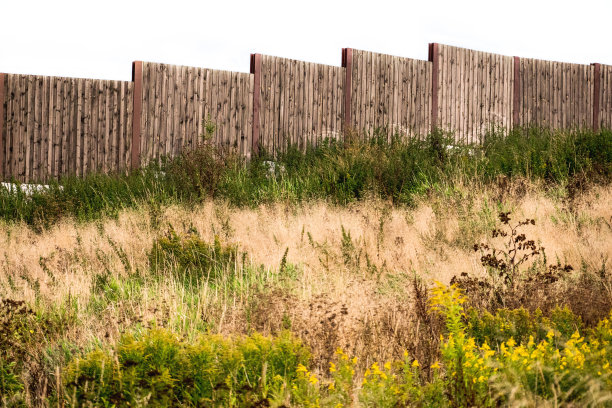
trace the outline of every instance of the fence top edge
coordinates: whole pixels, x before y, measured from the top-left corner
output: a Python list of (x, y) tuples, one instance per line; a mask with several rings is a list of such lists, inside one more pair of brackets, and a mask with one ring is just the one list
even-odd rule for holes
[(302, 60), (283, 57), (272, 55), (264, 54), (260, 54), (262, 58), (262, 63), (264, 58), (270, 58), (282, 60), (294, 63), (301, 63), (317, 65), (326, 66), (339, 69), (344, 68), (342, 65), (328, 64)]
[(157, 62), (146, 61), (142, 61), (143, 68), (148, 65), (156, 65), (165, 67), (182, 68), (191, 68), (196, 69), (213, 71), (217, 72), (234, 74), (247, 76), (254, 75), (248, 72), (234, 71), (218, 69), (203, 67), (190, 66), (186, 65), (172, 64)]
[(355, 54), (355, 52), (360, 53), (368, 53), (377, 55), (390, 57), (402, 59), (406, 60), (415, 61), (419, 63), (431, 63), (431, 61), (415, 58), (401, 56), (383, 53), (372, 51), (357, 49), (352, 49)]
[(43, 79), (48, 78), (51, 80), (62, 80), (60, 81), (69, 80), (76, 80), (91, 81), (99, 83), (123, 83), (130, 84), (133, 82), (130, 80), (126, 81), (126, 80), (107, 79), (89, 78), (80, 77), (58, 76), (30, 74), (5, 73), (6, 77), (18, 77), (27, 78), (31, 77), (35, 79)]

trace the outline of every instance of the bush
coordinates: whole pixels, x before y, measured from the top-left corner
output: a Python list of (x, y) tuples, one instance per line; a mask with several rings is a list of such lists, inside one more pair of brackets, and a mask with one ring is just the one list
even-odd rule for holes
[(265, 337), (257, 334), (247, 337), (226, 338), (214, 335), (203, 335), (192, 341), (180, 338), (167, 330), (155, 329), (138, 336), (124, 335), (115, 350), (100, 349), (70, 363), (63, 373), (64, 388), (63, 399), (69, 406), (96, 405), (135, 406), (145, 401), (154, 406), (253, 406), (266, 403), (283, 385), (296, 379), (298, 366), (308, 363), (309, 355), (307, 349), (289, 334), (284, 333), (275, 338)]
[(235, 274), (238, 260), (238, 250), (236, 246), (222, 245), (218, 237), (215, 237), (214, 243), (210, 244), (204, 241), (193, 231), (184, 236), (179, 236), (171, 227), (166, 235), (155, 240), (149, 255), (149, 260), (152, 271), (157, 275), (165, 271), (170, 271), (191, 284), (208, 281), (213, 282), (223, 274)]
[(391, 200), (396, 204), (411, 205), (417, 197), (431, 190), (457, 183), (493, 183), (501, 176), (509, 178), (518, 177), (566, 186), (570, 196), (575, 188), (587, 184), (576, 180), (600, 180), (607, 182), (612, 174), (612, 131), (552, 131), (535, 128), (506, 131), (497, 130), (486, 135), (481, 145), (455, 145), (451, 135), (438, 131), (433, 132), (422, 139), (395, 136), (389, 139), (382, 131), (374, 132), (367, 140), (353, 139), (342, 143), (329, 139), (315, 147), (310, 145), (303, 150), (290, 146), (273, 156), (265, 152), (247, 162), (236, 155), (215, 145), (207, 137), (193, 149), (181, 153), (177, 158), (165, 158), (142, 169), (127, 174), (91, 175), (81, 179), (67, 176), (56, 183), (52, 182), (49, 191), (35, 193), (29, 197), (20, 192), (16, 194), (0, 188), (0, 219), (7, 221), (23, 221), (40, 229), (46, 228), (65, 216), (88, 221), (103, 216), (115, 216), (119, 210), (145, 203), (163, 204), (174, 201), (192, 203), (207, 197), (222, 198), (237, 206), (252, 206), (281, 200), (295, 202), (313, 199), (323, 199), (339, 204), (346, 204), (372, 195)]

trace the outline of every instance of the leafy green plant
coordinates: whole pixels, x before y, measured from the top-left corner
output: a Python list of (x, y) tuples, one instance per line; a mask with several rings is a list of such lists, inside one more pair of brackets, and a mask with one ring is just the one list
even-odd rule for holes
[(154, 329), (137, 336), (125, 334), (115, 349), (99, 349), (71, 362), (64, 371), (63, 378), (64, 390), (62, 398), (68, 406), (97, 405), (131, 406), (147, 401), (158, 406), (212, 405), (216, 406), (241, 407), (265, 404), (280, 393), (282, 387), (297, 378), (297, 367), (308, 363), (309, 353), (303, 345), (286, 332), (273, 339), (256, 334), (251, 336), (226, 338), (214, 335), (202, 335), (193, 340), (182, 339), (168, 330)]
[(235, 273), (238, 260), (238, 252), (237, 247), (229, 245), (223, 245), (217, 236), (212, 244), (207, 243), (198, 236), (196, 232), (192, 231), (185, 235), (181, 236), (171, 227), (165, 235), (160, 237), (155, 241), (149, 254), (149, 260), (151, 268), (155, 273), (161, 273), (168, 270), (178, 274), (187, 282), (192, 283), (208, 281), (214, 282), (221, 274), (231, 274)]

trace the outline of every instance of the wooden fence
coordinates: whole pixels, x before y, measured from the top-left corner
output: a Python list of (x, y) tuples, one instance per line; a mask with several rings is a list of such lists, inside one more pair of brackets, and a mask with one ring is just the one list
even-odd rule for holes
[(513, 64), (513, 58), (500, 55), (454, 47), (439, 44), (436, 56), (439, 60), (439, 72), (437, 76), (437, 98), (439, 102), (437, 108), (437, 123), (442, 129), (454, 131), (457, 142), (476, 142), (481, 135), (494, 125), (508, 128), (512, 126)]
[(388, 134), (395, 133), (410, 135), (423, 135), (430, 131), (431, 123), (431, 94), (432, 68), (430, 62), (357, 50), (350, 50), (345, 56), (344, 66), (350, 66), (350, 110), (348, 122), (352, 128), (364, 134), (372, 133), (376, 128), (385, 128)]
[(130, 166), (132, 103), (132, 92), (133, 86), (132, 82), (20, 75), (6, 75), (4, 79), (5, 84), (4, 123), (1, 144), (5, 160), (0, 161), (0, 172), (6, 179), (13, 178), (20, 180), (42, 180), (67, 174), (82, 176), (96, 171), (109, 172)]
[(491, 127), (542, 126), (553, 128), (599, 127), (612, 128), (612, 66), (570, 64), (505, 56), (438, 44), (430, 44), (429, 61), (423, 61), (351, 49), (342, 49), (342, 66), (331, 66), (256, 54), (251, 55), (251, 73), (241, 73), (163, 64), (135, 62), (132, 82), (6, 74), (0, 73), (0, 179), (15, 179), (23, 182), (47, 180), (69, 174), (83, 176), (95, 171), (110, 172), (134, 168), (165, 156), (174, 156), (194, 147), (205, 132), (205, 120), (214, 124), (213, 141), (248, 158), (262, 147), (271, 154), (280, 151), (289, 143), (303, 148), (329, 137), (339, 139), (350, 129), (369, 136), (377, 129), (412, 137), (427, 134), (434, 126), (454, 132), (458, 142), (478, 142)]
[(597, 97), (599, 101), (598, 118), (597, 122), (594, 126), (605, 128), (612, 129), (612, 66), (600, 65), (599, 68), (599, 87)]
[(557, 129), (559, 128), (584, 127), (591, 126), (593, 122), (593, 66), (546, 61), (534, 59), (520, 59), (519, 78), (519, 124), (524, 126), (535, 125)]
[(344, 104), (344, 68), (263, 55), (260, 64), (261, 103), (257, 118), (259, 122), (260, 132), (259, 146), (270, 152), (281, 151), (289, 144), (303, 147), (309, 144), (316, 144), (325, 138), (339, 138), (342, 133)]
[(250, 74), (154, 63), (142, 63), (142, 101), (141, 134), (146, 136), (140, 139), (140, 151), (141, 163), (145, 164), (152, 159), (158, 159), (163, 156), (175, 156), (185, 149), (190, 149), (201, 140), (205, 132), (205, 122), (209, 121), (214, 127), (212, 138), (217, 144), (225, 146), (245, 155), (250, 153), (252, 138), (252, 124), (253, 78)]

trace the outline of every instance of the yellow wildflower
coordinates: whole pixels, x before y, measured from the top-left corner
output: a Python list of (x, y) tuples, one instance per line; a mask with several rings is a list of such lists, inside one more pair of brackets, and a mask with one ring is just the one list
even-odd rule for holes
[(415, 368), (420, 366), (420, 365), (417, 359), (415, 359), (412, 364), (412, 367), (416, 367)]
[(434, 369), (439, 369), (440, 367), (439, 362), (437, 361), (435, 362), (433, 362), (435, 363), (431, 365), (431, 368)]

